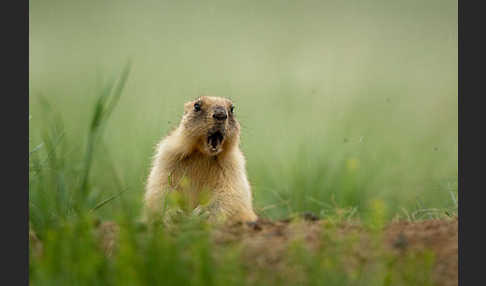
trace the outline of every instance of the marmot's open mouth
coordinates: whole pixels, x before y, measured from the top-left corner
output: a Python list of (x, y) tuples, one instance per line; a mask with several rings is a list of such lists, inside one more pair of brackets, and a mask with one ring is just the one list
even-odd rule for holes
[(207, 142), (209, 146), (211, 151), (217, 151), (218, 147), (222, 142), (224, 138), (224, 136), (222, 132), (220, 131), (216, 131), (214, 132), (213, 132), (208, 135)]

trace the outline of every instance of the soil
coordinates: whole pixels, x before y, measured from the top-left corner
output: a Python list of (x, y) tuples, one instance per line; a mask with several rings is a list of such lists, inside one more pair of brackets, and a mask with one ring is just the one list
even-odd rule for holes
[[(333, 231), (328, 231), (335, 238), (323, 236), (328, 221), (320, 220), (313, 216), (304, 216), (304, 220), (297, 221), (276, 221), (262, 220), (256, 223), (244, 225), (240, 224), (219, 229), (213, 233), (214, 242), (219, 245), (230, 243), (241, 243), (244, 255), (249, 263), (249, 267), (266, 268), (275, 271), (287, 271), (285, 260), (289, 246), (294, 240), (302, 241), (307, 248), (315, 251), (320, 247), (333, 247), (332, 240), (337, 240), (349, 238), (351, 234), (356, 234), (358, 241), (354, 244), (342, 255), (346, 257), (344, 264), (349, 266), (350, 272), (359, 263), (363, 261), (372, 261), (376, 256), (376, 250), (372, 246), (372, 234), (358, 223), (347, 222), (335, 225)], [(411, 253), (431, 252), (434, 256), (431, 279), (434, 285), (445, 286), (458, 285), (458, 221), (456, 217), (449, 219), (416, 221), (412, 222), (404, 221), (394, 222), (385, 227), (382, 239), (384, 241), (383, 250), (392, 253), (399, 258)]]
[[(306, 214), (302, 219), (284, 220), (279, 221), (261, 220), (255, 223), (230, 225), (216, 228), (212, 231), (212, 239), (216, 247), (223, 247), (229, 244), (237, 244), (241, 247), (246, 267), (257, 271), (268, 270), (274, 273), (291, 273), (291, 277), (298, 279), (302, 272), (293, 267), (289, 267), (288, 260), (288, 251), (294, 241), (300, 241), (305, 248), (314, 252), (322, 248), (332, 251), (336, 246), (336, 242), (341, 242), (353, 237), (357, 240), (352, 244), (335, 252), (349, 271), (355, 271), (359, 265), (365, 263), (372, 264), (386, 256), (379, 256), (384, 253), (394, 255), (398, 261), (410, 254), (426, 251), (434, 255), (431, 278), (433, 285), (444, 286), (451, 286), (458, 285), (458, 221), (457, 217), (447, 219), (427, 220), (410, 222), (406, 221), (392, 222), (383, 229), (377, 232), (380, 236), (379, 246), (373, 245), (373, 231), (364, 227), (359, 223), (348, 222), (334, 223)], [(110, 257), (113, 251), (118, 230), (118, 226), (111, 222), (104, 222), (99, 226), (98, 233), (101, 237), (101, 246)], [(418, 258), (414, 263), (413, 276), (422, 271), (421, 265), (417, 264), (424, 259)], [(216, 255), (224, 252), (215, 251)]]

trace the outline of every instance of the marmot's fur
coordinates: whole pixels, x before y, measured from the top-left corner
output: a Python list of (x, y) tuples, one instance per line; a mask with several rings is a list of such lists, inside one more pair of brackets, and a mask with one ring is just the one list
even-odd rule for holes
[[(144, 202), (146, 219), (161, 218), (162, 213), (168, 213), (164, 208), (166, 195), (173, 191), (180, 192), (189, 197), (191, 202), (191, 208), (206, 211), (212, 221), (216, 220), (255, 221), (257, 217), (253, 210), (251, 189), (247, 177), (245, 166), (245, 159), (239, 147), (239, 140), (240, 126), (234, 115), (234, 107), (231, 101), (225, 98), (204, 96), (184, 104), (184, 114), (178, 127), (174, 130), (158, 144), (151, 171), (147, 181)], [(206, 206), (200, 207), (199, 195), (205, 191), (209, 192), (209, 201)]]

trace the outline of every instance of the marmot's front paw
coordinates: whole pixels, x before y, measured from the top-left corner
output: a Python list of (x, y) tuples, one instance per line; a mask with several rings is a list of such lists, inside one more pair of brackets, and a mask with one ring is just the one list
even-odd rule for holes
[(199, 205), (192, 211), (192, 215), (204, 218), (208, 218), (210, 215), (209, 211), (204, 207), (200, 205)]

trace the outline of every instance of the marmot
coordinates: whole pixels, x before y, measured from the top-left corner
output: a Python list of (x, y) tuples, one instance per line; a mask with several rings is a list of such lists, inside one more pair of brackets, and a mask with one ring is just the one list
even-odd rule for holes
[(165, 205), (164, 200), (169, 192), (176, 191), (195, 199), (191, 203), (191, 209), (201, 210), (198, 199), (199, 194), (204, 191), (209, 191), (209, 200), (206, 206), (201, 208), (209, 215), (210, 221), (230, 221), (252, 222), (257, 220), (257, 215), (253, 212), (252, 201), (252, 194), (245, 167), (245, 158), (239, 147), (240, 126), (234, 115), (234, 106), (230, 100), (225, 98), (202, 96), (193, 101), (185, 103), (183, 117), (178, 127), (174, 130), (157, 145), (156, 152), (147, 182), (144, 200), (145, 218), (149, 220), (156, 218), (166, 219), (161, 217)]

